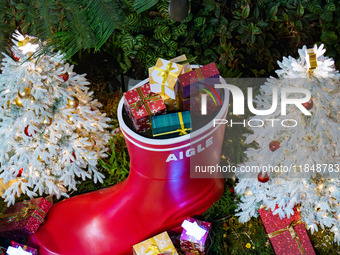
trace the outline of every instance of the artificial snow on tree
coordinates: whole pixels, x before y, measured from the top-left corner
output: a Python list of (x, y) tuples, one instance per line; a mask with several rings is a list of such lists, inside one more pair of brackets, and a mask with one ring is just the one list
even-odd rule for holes
[[(238, 215), (241, 222), (246, 222), (253, 216), (258, 217), (258, 209), (265, 207), (281, 217), (290, 217), (294, 213), (293, 209), (296, 205), (301, 211), (302, 219), (312, 233), (318, 230), (318, 226), (330, 228), (334, 235), (334, 241), (340, 244), (340, 236), (339, 232), (340, 224), (340, 181), (339, 177), (340, 157), (340, 97), (339, 74), (334, 67), (334, 61), (330, 58), (324, 56), (325, 51), (322, 45), (309, 50), (305, 46), (298, 51), (299, 59), (289, 57), (278, 63), (281, 69), (276, 71), (278, 79), (270, 77), (265, 84), (261, 86), (259, 95), (254, 99), (258, 110), (266, 110), (272, 107), (272, 89), (287, 87), (304, 88), (310, 91), (312, 99), (303, 105), (312, 115), (306, 115), (295, 106), (287, 106), (287, 115), (281, 115), (280, 106), (273, 114), (251, 117), (255, 121), (263, 120), (267, 125), (251, 128), (253, 133), (247, 136), (245, 142), (251, 144), (254, 140), (259, 144), (257, 149), (251, 148), (246, 151), (247, 161), (238, 167), (242, 168), (255, 169), (259, 172), (238, 173), (239, 182), (235, 189), (241, 196)], [(278, 171), (268, 172), (269, 182), (262, 183), (257, 180), (258, 173), (264, 170), (263, 166), (270, 166), (275, 166)], [(276, 119), (274, 127), (265, 120)], [(282, 125), (280, 121), (291, 119)], [(277, 141), (276, 147), (272, 142)], [(293, 94), (293, 98), (299, 97)]]
[(76, 189), (77, 177), (83, 180), (87, 178), (93, 178), (95, 182), (102, 182), (104, 175), (97, 171), (96, 165), (99, 158), (106, 156), (106, 148), (110, 135), (108, 129), (110, 120), (97, 109), (102, 106), (97, 100), (93, 100), (85, 75), (79, 75), (73, 72), (73, 67), (64, 62), (62, 54), (47, 51), (35, 58), (31, 55), (46, 44), (31, 36), (24, 36), (17, 32), (14, 35), (12, 51), (12, 56), (4, 55), (0, 77), (0, 178), (5, 183), (14, 181), (4, 192), (3, 197), (9, 205), (15, 203), (15, 197), (25, 193), (30, 197), (44, 194), (55, 194), (59, 197), (67, 195), (67, 191)]

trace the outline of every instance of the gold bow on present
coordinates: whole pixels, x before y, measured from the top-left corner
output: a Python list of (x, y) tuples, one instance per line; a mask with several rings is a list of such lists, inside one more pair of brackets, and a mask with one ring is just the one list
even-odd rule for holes
[(312, 75), (313, 71), (317, 66), (317, 64), (316, 53), (315, 53), (313, 48), (309, 49), (307, 49), (307, 52), (309, 56), (309, 61), (310, 65), (309, 74)]
[(26, 43), (29, 43), (30, 39), (27, 35), (23, 40), (19, 41), (18, 42), (18, 47), (22, 47), (28, 44)]
[(269, 234), (268, 235), (269, 238), (272, 238), (288, 230), (290, 233), (292, 237), (296, 242), (301, 253), (301, 254), (305, 254), (305, 252), (302, 245), (300, 240), (297, 234), (294, 229), (294, 225), (295, 226), (301, 223), (302, 223), (301, 219), (299, 219), (299, 220), (291, 222), (287, 227), (273, 232)]
[(185, 128), (182, 114), (181, 112), (178, 112), (178, 115), (180, 123), (181, 128), (176, 130), (178, 133), (179, 131), (179, 135), (184, 135), (188, 134), (188, 132), (186, 132), (191, 130), (191, 128)]
[(178, 75), (174, 73), (172, 73), (170, 72), (176, 69), (173, 66), (172, 68), (173, 62), (169, 62), (167, 65), (165, 70), (155, 66), (154, 69), (158, 71), (159, 71), (158, 76), (161, 76), (163, 79), (161, 85), (161, 96), (164, 97), (165, 97), (165, 84), (167, 80), (169, 75), (170, 75), (176, 78), (178, 77)]

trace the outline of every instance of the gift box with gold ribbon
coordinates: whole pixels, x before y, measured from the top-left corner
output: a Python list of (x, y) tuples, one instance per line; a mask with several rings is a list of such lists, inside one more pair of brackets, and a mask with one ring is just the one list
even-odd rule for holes
[[(196, 94), (201, 84), (205, 84), (214, 87), (215, 84), (219, 84), (220, 83), (219, 76), (219, 72), (215, 64), (213, 62), (209, 64), (195, 69), (189, 72), (179, 75), (177, 81), (177, 85), (179, 92), (182, 96), (185, 100), (185, 98), (189, 98), (191, 95)], [(221, 93), (222, 89), (216, 89), (216, 90), (220, 95)]]
[(281, 217), (277, 214), (274, 215), (271, 210), (260, 209), (259, 212), (260, 215), (271, 243), (272, 243), (276, 255), (297, 255), (302, 254), (311, 255), (315, 255), (314, 250), (303, 223), (302, 223), (300, 215), (295, 206), (294, 210), (294, 214), (289, 217), (279, 218)]
[(186, 73), (187, 72), (192, 71), (192, 69), (190, 65), (190, 62), (189, 64), (187, 58), (185, 54), (184, 54), (182, 55), (181, 55), (170, 60), (168, 61), (173, 62), (179, 64), (183, 66), (183, 70), (182, 73)]
[(126, 110), (129, 114), (131, 120), (137, 132), (141, 132), (145, 131), (149, 129), (151, 124), (150, 119), (153, 116), (166, 113), (166, 107), (163, 100), (160, 95), (151, 92), (149, 83), (146, 84), (135, 89), (130, 90), (124, 93), (124, 106)]
[(151, 118), (153, 137), (162, 138), (168, 138), (180, 136), (190, 133), (191, 129), (192, 129), (191, 122), (190, 112), (188, 111), (184, 111), (186, 112), (179, 112), (162, 115), (156, 116)]
[(202, 221), (195, 219), (191, 218), (187, 218), (182, 224), (183, 230), (180, 239), (180, 247), (182, 251), (189, 252), (189, 254), (206, 254), (206, 250), (208, 243), (208, 238), (209, 232), (211, 225), (211, 223)]
[(133, 254), (136, 255), (154, 255), (163, 254), (174, 255), (178, 255), (178, 254), (167, 232), (166, 231), (146, 240), (133, 246)]
[(149, 79), (151, 91), (159, 94), (163, 97), (167, 96), (166, 95), (172, 99), (176, 99), (177, 91), (176, 81), (178, 76), (183, 73), (183, 66), (173, 62), (159, 58), (156, 63), (154, 67), (149, 68)]
[(43, 222), (46, 215), (49, 210), (52, 206), (52, 204), (44, 198), (38, 198), (30, 200), (17, 203), (7, 209), (4, 214), (0, 214), (0, 235), (13, 238), (22, 237), (34, 234), (38, 229)]

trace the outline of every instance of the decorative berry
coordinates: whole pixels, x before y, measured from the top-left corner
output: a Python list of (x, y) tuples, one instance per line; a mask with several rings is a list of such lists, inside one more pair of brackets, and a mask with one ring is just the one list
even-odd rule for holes
[(18, 173), (17, 176), (17, 177), (21, 177), (21, 176), (23, 172), (23, 168), (21, 168)]
[(20, 59), (20, 57), (16, 57), (12, 51), (12, 58), (16, 61), (18, 62)]
[(276, 140), (275, 140), (271, 142), (270, 141), (269, 148), (272, 152), (273, 152), (280, 148), (280, 141)]
[(270, 178), (269, 177), (268, 173), (266, 172), (264, 176), (263, 177), (262, 173), (261, 171), (258, 175), (258, 181), (262, 183), (264, 183), (268, 182)]
[(312, 98), (307, 102), (301, 104), (308, 110), (312, 109), (313, 107), (313, 102)]
[[(74, 152), (71, 153), (71, 154), (74, 158), (76, 161), (76, 156)], [(70, 161), (70, 163), (73, 163), (74, 162), (71, 158)]]
[[(29, 135), (28, 130), (29, 125), (27, 125), (24, 130), (25, 135), (29, 137), (32, 137), (32, 133), (31, 135)], [(34, 132), (35, 133), (36, 133), (35, 129)]]
[(69, 75), (67, 71), (66, 73), (59, 75), (58, 76), (64, 80), (65, 83), (69, 78)]

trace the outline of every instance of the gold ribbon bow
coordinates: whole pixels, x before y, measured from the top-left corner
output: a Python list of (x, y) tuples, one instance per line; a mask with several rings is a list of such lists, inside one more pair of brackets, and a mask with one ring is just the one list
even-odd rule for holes
[(136, 90), (138, 94), (140, 99), (138, 100), (134, 103), (130, 105), (130, 107), (135, 108), (137, 109), (135, 110), (139, 110), (139, 109), (143, 104), (148, 114), (149, 115), (153, 114), (148, 104), (150, 102), (157, 101), (161, 99), (159, 95), (155, 94), (156, 95), (152, 95), (150, 92), (149, 94), (145, 96), (139, 87), (137, 87)]
[(27, 35), (23, 40), (19, 41), (18, 42), (18, 47), (22, 47), (26, 45), (28, 42), (29, 44), (30, 39)]
[(309, 56), (309, 61), (310, 65), (309, 74), (312, 75), (313, 71), (317, 66), (317, 62), (316, 55), (313, 48), (309, 49), (307, 49), (307, 52)]
[(302, 223), (301, 219), (299, 219), (299, 220), (291, 222), (287, 227), (273, 232), (269, 234), (268, 235), (269, 238), (272, 238), (286, 231), (289, 231), (292, 237), (296, 242), (301, 253), (301, 254), (305, 254), (305, 252), (302, 245), (300, 240), (297, 234), (294, 229), (294, 225), (295, 226), (301, 223)]
[(161, 76), (163, 79), (161, 85), (161, 96), (164, 97), (165, 97), (165, 84), (167, 80), (169, 75), (174, 77), (177, 78), (178, 76), (177, 74), (173, 73), (170, 72), (176, 69), (173, 67), (172, 66), (173, 62), (169, 62), (167, 65), (165, 70), (155, 66), (154, 69), (159, 71), (158, 76)]
[(191, 130), (191, 128), (185, 128), (182, 114), (181, 112), (178, 112), (178, 115), (180, 123), (181, 128), (176, 130), (178, 133), (179, 131), (179, 135), (185, 135), (189, 133), (187, 131)]
[(160, 251), (157, 245), (151, 244), (153, 245), (150, 245), (147, 251), (147, 252), (150, 251), (155, 251), (158, 255), (160, 252)]

